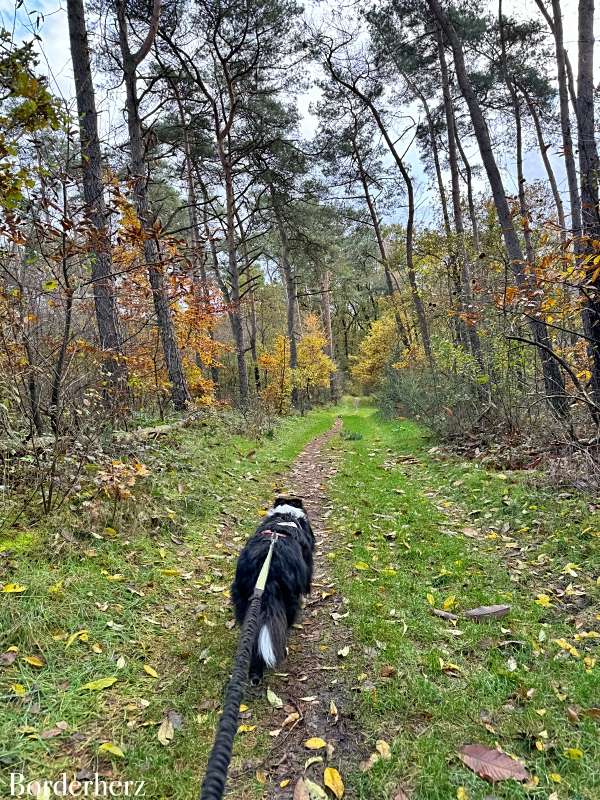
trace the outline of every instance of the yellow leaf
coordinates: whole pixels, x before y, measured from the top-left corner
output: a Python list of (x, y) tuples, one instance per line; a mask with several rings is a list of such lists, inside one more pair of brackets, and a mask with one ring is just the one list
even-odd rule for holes
[(91, 648), (95, 654), (100, 654), (104, 651), (102, 651), (102, 648), (98, 643), (94, 643)]
[(552, 604), (549, 596), (545, 594), (538, 594), (535, 603), (544, 608), (552, 607)]
[(159, 678), (159, 675), (155, 669), (149, 665), (145, 664), (143, 667), (144, 671), (150, 676), (154, 678)]
[(97, 691), (102, 690), (108, 688), (119, 680), (115, 677), (104, 677), (84, 684), (81, 688), (87, 690), (93, 691)]
[(307, 749), (316, 750), (327, 747), (327, 744), (325, 740), (319, 737), (313, 737), (308, 739), (304, 743), (304, 745)]
[(354, 564), (354, 568), (358, 570), (364, 571), (370, 569), (369, 564), (363, 561), (359, 561)]
[(549, 773), (549, 778), (552, 782), (557, 783), (561, 783), (562, 779), (561, 775), (557, 773)]
[(280, 782), (279, 784), (280, 788), (285, 788), (290, 783), (290, 779), (285, 779), (281, 781)]
[(24, 686), (18, 683), (14, 683), (10, 687), (16, 696), (22, 697), (26, 695), (26, 690)]
[(324, 771), (324, 777), (323, 779), (325, 786), (329, 788), (338, 800), (342, 799), (344, 792), (344, 784), (338, 770), (332, 767), (327, 767)]
[(338, 716), (338, 710), (336, 705), (334, 701), (332, 699), (330, 702), (329, 708), (329, 712), (331, 716)]
[(454, 595), (450, 595), (444, 600), (443, 605), (443, 609), (446, 610), (451, 610), (456, 604), (456, 596)]
[(257, 770), (255, 774), (256, 776), (257, 781), (262, 785), (266, 784), (267, 780), (267, 776), (265, 772), (261, 770)]
[(181, 571), (179, 569), (175, 568), (166, 568), (161, 570), (161, 574), (165, 576), (179, 576), (181, 575)]
[(4, 584), (1, 590), (4, 593), (21, 593), (26, 591), (28, 587), (24, 585), (16, 583), (8, 583)]
[(242, 713), (246, 711), (248, 711), (248, 706), (244, 704), (241, 704), (239, 708), (240, 713)]
[(99, 746), (98, 751), (103, 752), (109, 753), (119, 758), (123, 758), (124, 754), (123, 750), (119, 747), (111, 742), (105, 742)]
[(25, 656), (24, 659), (28, 664), (37, 668), (45, 667), (45, 662), (40, 658), (36, 656)]
[(457, 800), (468, 800), (469, 796), (467, 790), (462, 786), (457, 789), (456, 796)]
[(63, 582), (62, 580), (55, 583), (51, 586), (49, 587), (48, 592), (49, 593), (53, 595), (58, 595), (62, 594), (63, 590)]
[(83, 639), (84, 641), (83, 636), (88, 634), (87, 629), (82, 629), (70, 635), (68, 639), (66, 644), (66, 648), (68, 648), (78, 639)]
[(242, 724), (238, 726), (237, 732), (240, 733), (252, 732), (256, 729), (256, 725), (252, 725)]
[(435, 599), (433, 594), (431, 593), (427, 593), (426, 598), (429, 605), (433, 606), (435, 603)]
[(578, 748), (568, 748), (564, 751), (566, 756), (570, 759), (575, 760), (580, 760), (583, 756), (583, 751)]
[(391, 749), (388, 743), (384, 740), (379, 739), (376, 743), (376, 750), (381, 756), (384, 760), (389, 760), (391, 757)]

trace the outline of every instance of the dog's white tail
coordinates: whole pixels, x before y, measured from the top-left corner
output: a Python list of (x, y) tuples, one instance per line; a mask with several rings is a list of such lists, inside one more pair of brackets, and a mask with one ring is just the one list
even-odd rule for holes
[(266, 624), (263, 624), (260, 630), (258, 640), (258, 650), (266, 666), (270, 668), (274, 667), (277, 661), (270, 632)]

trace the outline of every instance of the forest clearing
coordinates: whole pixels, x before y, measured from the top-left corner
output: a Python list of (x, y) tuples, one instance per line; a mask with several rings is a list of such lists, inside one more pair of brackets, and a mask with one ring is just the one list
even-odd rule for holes
[(325, 0), (18, 0), (0, 0), (0, 796), (112, 796), (212, 800), (234, 800), (598, 800), (600, 793), (600, 236), (597, 30), (595, 0), (354, 0), (341, 6)]

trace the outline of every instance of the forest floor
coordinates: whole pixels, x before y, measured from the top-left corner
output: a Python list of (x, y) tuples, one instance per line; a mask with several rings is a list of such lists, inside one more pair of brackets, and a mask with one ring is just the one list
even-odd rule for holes
[[(0, 764), (5, 798), (11, 771), (42, 780), (66, 773), (144, 782), (149, 800), (188, 800), (195, 797), (212, 738), (237, 636), (227, 598), (238, 551), (276, 492), (303, 493), (317, 532), (316, 582), (298, 626), (291, 634), (288, 660), (244, 701), (231, 771), (230, 798), (333, 798), (341, 775), (347, 799), (426, 800), (525, 798), (591, 800), (600, 796), (600, 678), (599, 639), (600, 509), (591, 497), (536, 485), (531, 472), (497, 472), (441, 455), (423, 429), (408, 420), (382, 421), (373, 408), (356, 403), (287, 420), (269, 437), (256, 441), (235, 434), (217, 418), (146, 447), (143, 459), (151, 474), (137, 483), (134, 500), (107, 516), (88, 517), (77, 506), (0, 542), (0, 654)], [(489, 784), (463, 764), (457, 753), (467, 743), (497, 747), (524, 763), (530, 778)], [(510, 605), (507, 615), (477, 622), (463, 615), (466, 610), (493, 603)], [(457, 619), (437, 617), (435, 610), (446, 611)]]

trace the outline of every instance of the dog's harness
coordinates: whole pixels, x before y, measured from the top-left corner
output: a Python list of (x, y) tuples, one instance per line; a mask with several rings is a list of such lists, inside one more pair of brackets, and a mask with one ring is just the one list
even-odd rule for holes
[[(266, 528), (259, 535), (269, 536), (271, 540), (269, 548), (256, 582), (251, 600), (246, 612), (230, 681), (227, 687), (222, 713), (219, 721), (214, 743), (208, 761), (206, 772), (200, 792), (199, 800), (222, 800), (229, 766), (231, 758), (234, 738), (238, 725), (239, 708), (242, 700), (244, 688), (248, 675), (251, 653), (256, 638), (260, 606), (268, 577), (275, 543), (281, 538), (287, 538), (289, 534)], [(288, 526), (299, 527), (296, 522), (276, 521), (273, 526)]]

